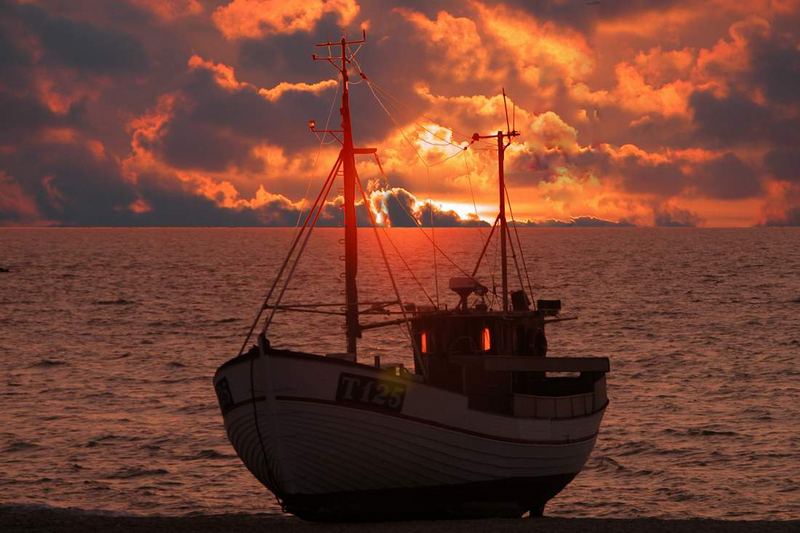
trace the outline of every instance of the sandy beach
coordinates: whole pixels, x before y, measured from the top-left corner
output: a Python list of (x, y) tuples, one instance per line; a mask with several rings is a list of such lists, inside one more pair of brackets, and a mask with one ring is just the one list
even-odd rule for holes
[(434, 532), (444, 533), (466, 531), (497, 532), (509, 533), (518, 532), (576, 533), (581, 532), (646, 532), (650, 533), (703, 531), (712, 533), (761, 531), (790, 532), (800, 531), (800, 521), (733, 521), (694, 519), (689, 520), (633, 519), (574, 519), (552, 518), (512, 520), (471, 520), (343, 524), (310, 523), (288, 516), (261, 514), (199, 515), (178, 517), (158, 516), (125, 516), (33, 507), (0, 507), (0, 530), (7, 532), (79, 532), (90, 531), (145, 532), (168, 530), (173, 533), (186, 532), (260, 531), (281, 532), (387, 532), (395, 533)]

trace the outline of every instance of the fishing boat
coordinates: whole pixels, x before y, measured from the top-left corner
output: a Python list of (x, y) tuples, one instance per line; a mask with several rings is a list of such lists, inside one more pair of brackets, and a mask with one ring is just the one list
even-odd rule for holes
[[(554, 357), (548, 354), (545, 325), (573, 318), (562, 316), (560, 300), (531, 301), (530, 287), (509, 290), (507, 250), (514, 247), (507, 218), (503, 152), (519, 132), (512, 127), (487, 135), (474, 134), (473, 140), (497, 141), (499, 212), (472, 272), (449, 280), (456, 304), (449, 307), (405, 303), (389, 268), (394, 296), (383, 302), (359, 302), (357, 279), (357, 192), (368, 203), (356, 172), (355, 155), (376, 153), (375, 149), (355, 147), (351, 125), (348, 71), (355, 62), (352, 49), (365, 43), (365, 33), (358, 39), (319, 43), (329, 54), (313, 58), (330, 62), (341, 76), (341, 130), (329, 131), (342, 143), (339, 156), (297, 233), (237, 356), (218, 368), (213, 380), (228, 437), (247, 469), (274, 494), (284, 510), (304, 519), (325, 521), (439, 518), (541, 516), (547, 503), (581, 471), (595, 444), (607, 404), (606, 377), (610, 361), (603, 357)], [(284, 347), (288, 339), (268, 338), (267, 330), (276, 312), (321, 312), (332, 303), (306, 304), (280, 303), (332, 185), (343, 176), (345, 299), (343, 306), (345, 352), (334, 354), (309, 353)], [(358, 342), (364, 333), (397, 323), (407, 327), (409, 346), (397, 345), (394, 350), (409, 350), (412, 367), (359, 358)], [(490, 290), (478, 280), (478, 268), (492, 238), (499, 239), (501, 278), (498, 297), (487, 303)], [(393, 308), (396, 318), (369, 321), (376, 307), (383, 313)]]

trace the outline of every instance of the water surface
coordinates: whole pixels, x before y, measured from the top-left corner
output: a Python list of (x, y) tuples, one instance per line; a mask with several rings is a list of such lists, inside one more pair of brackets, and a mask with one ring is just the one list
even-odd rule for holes
[[(274, 499), (243, 467), (227, 441), (211, 383), (214, 368), (235, 354), (292, 234), (290, 229), (0, 229), (0, 265), (12, 271), (0, 274), (0, 421), (0, 504), (38, 503), (141, 514), (166, 514), (280, 511)], [(610, 404), (595, 451), (585, 469), (546, 509), (549, 515), (595, 517), (684, 517), (783, 519), (800, 517), (800, 278), (800, 229), (520, 229), (536, 298), (563, 298), (565, 310), (581, 319), (551, 326), (548, 332), (552, 355), (610, 355)], [(339, 301), (341, 297), (340, 229), (317, 229), (284, 302)], [(269, 333), (274, 345), (324, 352), (344, 350), (339, 318), (281, 315)], [(431, 244), (416, 230), (392, 229), (389, 233), (434, 301), (436, 296)], [(359, 274), (362, 299), (391, 299), (391, 290), (369, 229), (359, 230), (363, 253)], [(435, 238), (450, 260), (470, 270), (480, 247), (482, 233), (474, 229), (438, 229)], [(412, 363), (401, 327), (366, 334), (360, 350), (365, 359), (379, 353), (385, 361)], [(426, 297), (396, 258), (392, 259), (404, 299), (425, 304)], [(459, 271), (441, 255), (437, 257), (441, 303), (454, 304), (457, 298), (446, 290), (447, 278)], [(498, 282), (498, 264), (491, 252), (481, 276), (487, 285)]]

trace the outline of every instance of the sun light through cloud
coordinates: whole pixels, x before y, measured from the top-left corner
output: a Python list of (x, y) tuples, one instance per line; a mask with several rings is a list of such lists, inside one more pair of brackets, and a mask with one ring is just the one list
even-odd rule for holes
[[(309, 183), (321, 181), (339, 147), (333, 135), (319, 137), (307, 130), (307, 119), (338, 130), (341, 89), (326, 63), (311, 61), (315, 43), (368, 29), (367, 41), (351, 71), (351, 101), (357, 143), (378, 148), (380, 167), (371, 156), (358, 158), (361, 180), (427, 200), (469, 224), (478, 205), (480, 219), (491, 222), (497, 182), (497, 149), (486, 141), (472, 142), (473, 133), (489, 134), (508, 127), (502, 91), (506, 89), (509, 120), (521, 133), (506, 152), (507, 183), (520, 221), (585, 217), (647, 225), (675, 223), (738, 226), (795, 220), (800, 187), (797, 133), (800, 129), (798, 1), (760, 2), (750, 5), (723, 0), (692, 6), (678, 2), (661, 6), (480, 1), (388, 5), (354, 0), (310, 1), (225, 0), (212, 6), (192, 0), (123, 0), (141, 23), (114, 18), (110, 7), (82, 11), (78, 1), (54, 10), (38, 2), (12, 2), (5, 6), (2, 97), (8, 102), (10, 133), (0, 140), (5, 200), (2, 222), (84, 220), (68, 206), (96, 206), (82, 201), (72, 183), (90, 175), (115, 190), (100, 219), (144, 215), (157, 220), (167, 198), (186, 197), (214, 208), (220, 216), (281, 223), (285, 218), (264, 214), (269, 205), (279, 214), (302, 208)], [(68, 46), (43, 28), (64, 28), (64, 35), (84, 35)]]

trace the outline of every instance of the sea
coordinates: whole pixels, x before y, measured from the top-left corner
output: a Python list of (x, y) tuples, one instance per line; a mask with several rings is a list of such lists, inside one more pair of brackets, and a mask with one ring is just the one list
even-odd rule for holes
[[(246, 470), (227, 441), (211, 378), (219, 365), (236, 355), (294, 234), (294, 229), (232, 228), (0, 228), (0, 300), (0, 506), (42, 506), (139, 515), (178, 515), (232, 513), (282, 513), (278, 502)], [(800, 228), (697, 229), (693, 228), (520, 228), (514, 238), (519, 273), (510, 260), (511, 287), (528, 286), (537, 298), (562, 299), (563, 315), (578, 319), (548, 325), (549, 354), (610, 356), (609, 405), (593, 455), (577, 478), (546, 506), (545, 515), (562, 517), (800, 519)], [(488, 232), (482, 228), (437, 228), (434, 232), (394, 228), (378, 231), (403, 301), (453, 306), (458, 298), (448, 290), (448, 279), (472, 270)], [(284, 294), (282, 303), (340, 303), (343, 299), (341, 228), (316, 228)], [(345, 351), (340, 315), (277, 313), (268, 333), (272, 345), (324, 353)], [(359, 229), (359, 289), (362, 302), (396, 299), (372, 229)], [(400, 326), (366, 332), (360, 344), (360, 360), (411, 363), (409, 344)], [(496, 244), (490, 244), (478, 276), (493, 293), (500, 282)]]

